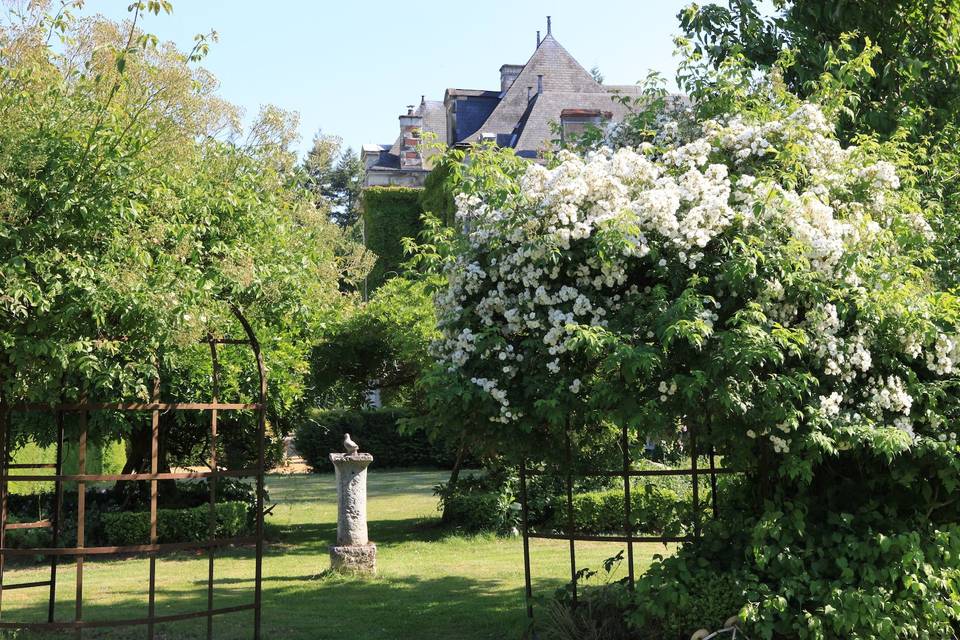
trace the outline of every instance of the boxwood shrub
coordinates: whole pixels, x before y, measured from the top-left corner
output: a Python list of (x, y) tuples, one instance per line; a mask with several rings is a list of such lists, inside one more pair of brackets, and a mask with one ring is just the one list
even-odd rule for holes
[[(158, 539), (160, 543), (177, 542), (189, 542), (205, 540), (208, 535), (209, 505), (202, 505), (191, 508), (169, 509), (158, 509), (157, 518)], [(100, 514), (105, 542), (110, 545), (132, 545), (149, 543), (150, 531), (150, 514), (147, 510), (134, 512), (107, 512)], [(249, 508), (245, 502), (231, 501), (216, 504), (216, 538), (226, 538), (242, 535), (250, 530), (248, 514)]]
[[(691, 497), (689, 493), (679, 493), (671, 489), (652, 484), (633, 487), (631, 491), (631, 524), (633, 532), (653, 535), (679, 533), (691, 520)], [(624, 493), (622, 489), (580, 493), (573, 496), (574, 519), (578, 532), (586, 534), (600, 534), (624, 531)], [(550, 523), (553, 528), (565, 531), (567, 526), (566, 504), (561, 504)]]
[(419, 467), (451, 468), (455, 459), (455, 451), (443, 443), (432, 443), (423, 432), (400, 434), (398, 423), (402, 419), (409, 418), (410, 412), (400, 409), (377, 409), (373, 410), (343, 410), (314, 412), (295, 431), (295, 448), (316, 472), (332, 471), (328, 456), (330, 452), (343, 452), (342, 440), (345, 433), (349, 433), (352, 439), (360, 445), (361, 451), (373, 454), (376, 468)]

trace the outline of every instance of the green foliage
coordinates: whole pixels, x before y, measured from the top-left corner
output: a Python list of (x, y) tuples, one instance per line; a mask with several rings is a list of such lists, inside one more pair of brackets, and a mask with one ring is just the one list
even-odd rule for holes
[[(209, 506), (203, 505), (192, 508), (157, 509), (157, 530), (160, 543), (177, 542), (190, 542), (206, 540), (209, 530)], [(125, 545), (146, 544), (150, 542), (150, 512), (105, 512), (100, 515), (102, 523), (104, 539), (108, 545)], [(242, 502), (220, 502), (215, 505), (216, 519), (216, 538), (236, 537), (249, 532), (248, 504)]]
[[(644, 640), (650, 636), (638, 633), (631, 629), (626, 621), (626, 615), (630, 610), (630, 596), (626, 586), (620, 583), (613, 583), (599, 587), (591, 586), (580, 590), (576, 607), (568, 598), (551, 600), (547, 604), (542, 620), (537, 623), (538, 637), (544, 640)], [(657, 637), (657, 640), (666, 640), (666, 638)]]
[[(126, 459), (124, 444), (117, 441), (100, 443), (92, 442), (88, 444), (86, 452), (86, 473), (102, 473), (109, 474), (120, 473), (124, 466)], [(14, 464), (51, 464), (56, 461), (55, 446), (42, 447), (33, 442), (28, 442), (13, 451), (12, 460)], [(25, 495), (44, 493), (53, 493), (55, 483), (43, 481), (10, 481), (9, 486), (10, 493)], [(63, 454), (63, 470), (65, 474), (78, 474), (78, 450), (75, 444), (65, 443)], [(35, 471), (42, 474), (42, 470)]]
[(423, 191), (420, 196), (420, 206), (424, 212), (434, 217), (447, 227), (455, 225), (456, 204), (454, 198), (455, 185), (451, 179), (451, 163), (443, 161), (444, 156), (440, 156), (440, 159), (426, 178)]
[(372, 187), (364, 190), (362, 200), (362, 213), (366, 247), (378, 257), (367, 279), (368, 291), (373, 291), (386, 280), (400, 274), (404, 260), (403, 238), (416, 238), (422, 229), (420, 219), (422, 212), (420, 204), (421, 189), (401, 187)]
[[(681, 27), (691, 41), (694, 58), (720, 68), (732, 59), (742, 59), (762, 70), (776, 69), (791, 91), (802, 96), (814, 95), (827, 83), (843, 87), (847, 95), (838, 131), (841, 139), (855, 141), (860, 134), (879, 134), (882, 138), (906, 142), (906, 163), (916, 169), (920, 187), (933, 203), (926, 216), (938, 231), (939, 276), (946, 286), (953, 286), (960, 263), (960, 192), (957, 188), (960, 156), (956, 151), (960, 137), (960, 85), (957, 81), (960, 58), (959, 6), (951, 0), (894, 0), (825, 3), (817, 0), (781, 0), (774, 3), (775, 14), (764, 16), (763, 5), (755, 0), (728, 0), (726, 7), (715, 3), (689, 6), (679, 14)], [(711, 89), (706, 65), (695, 65), (683, 73), (683, 83), (694, 92)], [(856, 69), (847, 63), (865, 53), (870, 53), (867, 64)]]
[(413, 389), (423, 370), (430, 363), (429, 344), (438, 336), (433, 303), (425, 282), (398, 277), (387, 281), (375, 292), (369, 302), (357, 307), (329, 325), (311, 355), (314, 395), (319, 405), (361, 408), (368, 402), (370, 391), (380, 390), (382, 402), (390, 407), (416, 405), (418, 399)]
[(706, 563), (678, 562), (671, 558), (666, 558), (652, 566), (637, 582), (630, 607), (624, 614), (635, 629), (644, 631), (647, 636), (665, 640), (688, 640), (693, 632), (702, 628), (713, 630), (720, 629), (729, 618), (737, 615), (745, 603), (743, 579), (737, 574), (727, 571), (716, 570)]
[(877, 54), (872, 60), (868, 75), (860, 76), (857, 82), (858, 109), (855, 119), (848, 123), (853, 131), (891, 135), (900, 127), (911, 129), (914, 133), (935, 132), (953, 126), (960, 111), (960, 88), (956, 81), (960, 60), (960, 34), (956, 29), (960, 8), (951, 0), (886, 0), (875, 2), (822, 3), (816, 0), (785, 0), (775, 3), (777, 11), (773, 16), (764, 16), (758, 3), (752, 0), (729, 0), (726, 7), (717, 4), (691, 5), (679, 14), (681, 27), (695, 42), (695, 52), (717, 66), (732, 56), (741, 55), (756, 65), (769, 68), (775, 64), (784, 48), (792, 50), (791, 64), (785, 68), (784, 79), (792, 91), (802, 95), (811, 91), (826, 73), (834, 73), (829, 64), (834, 55), (849, 43), (858, 52), (876, 46)]
[[(692, 521), (692, 498), (689, 493), (679, 494), (675, 491), (652, 484), (631, 488), (631, 525), (633, 533), (639, 534), (675, 536), (687, 531)], [(578, 532), (586, 534), (600, 534), (621, 532), (625, 531), (624, 504), (624, 493), (621, 488), (602, 491), (576, 493), (573, 497), (574, 524)], [(560, 531), (567, 530), (567, 509), (565, 503), (561, 502), (552, 520), (552, 527)]]
[[(745, 484), (704, 528), (703, 540), (660, 562), (638, 585), (638, 598), (626, 610), (640, 631), (659, 626), (667, 637), (682, 638), (701, 625), (715, 628), (739, 611), (747, 636), (765, 639), (952, 638), (960, 622), (956, 536), (960, 471), (957, 461), (958, 375), (958, 307), (956, 295), (938, 285), (933, 250), (949, 238), (932, 233), (923, 215), (938, 206), (909, 141), (857, 133), (855, 147), (840, 142), (858, 115), (859, 82), (875, 73), (876, 47), (844, 38), (802, 101), (783, 82), (794, 54), (787, 53), (762, 77), (737, 53), (709, 68), (690, 58), (680, 68), (695, 89), (692, 109), (679, 117), (649, 117), (632, 129), (641, 148), (586, 155), (558, 154), (551, 164), (485, 184), (462, 209), (469, 236), (455, 245), (447, 264), (448, 288), (439, 299), (442, 367), (431, 400), (492, 447), (564, 465), (567, 436), (575, 452), (611, 423), (627, 425), (640, 441), (696, 426), (699, 444), (715, 446), (727, 466), (746, 470)], [(607, 526), (620, 517), (602, 495), (579, 499), (580, 516)], [(701, 198), (687, 187), (712, 172), (721, 177), (717, 200)], [(824, 260), (827, 238), (846, 226), (837, 238), (835, 259)], [(705, 220), (720, 218), (730, 216), (714, 236)], [(870, 241), (853, 228), (874, 230)]]
[(520, 522), (520, 506), (517, 500), (518, 483), (515, 477), (500, 469), (481, 474), (472, 474), (459, 478), (453, 486), (448, 483), (442, 483), (436, 486), (434, 492), (439, 498), (438, 508), (441, 512), (444, 525), (467, 533), (488, 532), (503, 534), (513, 532)]
[[(243, 314), (259, 337), (269, 369), (269, 415), (273, 433), (283, 433), (306, 390), (307, 356), (314, 334), (342, 299), (337, 286), (347, 266), (343, 259), (344, 234), (313, 206), (309, 193), (299, 187), (292, 148), (296, 127), (295, 116), (267, 107), (243, 137), (237, 109), (216, 96), (216, 79), (197, 65), (209, 42), (203, 37), (186, 53), (139, 30), (144, 3), (131, 4), (132, 21), (122, 26), (97, 17), (79, 23), (70, 16), (71, 2), (57, 15), (44, 14), (45, 3), (31, 3), (23, 13), (9, 12), (0, 28), (0, 270), (4, 294), (0, 299), (0, 395), (6, 403), (28, 401), (146, 399), (159, 371), (164, 400), (207, 400), (213, 396), (208, 347), (197, 342), (208, 335), (242, 336), (236, 315)], [(204, 443), (208, 418), (164, 415), (161, 467), (172, 458), (193, 464)], [(258, 381), (252, 373), (249, 349), (221, 347), (220, 399), (242, 401), (255, 397)], [(90, 424), (91, 440), (126, 438), (133, 443), (127, 471), (150, 467), (141, 446), (145, 426), (131, 417), (98, 413)], [(47, 415), (15, 420), (17, 442), (51, 443), (54, 430)], [(252, 433), (253, 415), (222, 416), (225, 446), (231, 434)]]
[(312, 410), (295, 431), (295, 448), (318, 473), (332, 470), (328, 457), (329, 453), (342, 452), (344, 434), (349, 433), (352, 439), (360, 445), (362, 451), (373, 455), (377, 468), (412, 467), (432, 467), (449, 468), (453, 465), (455, 454), (450, 444), (442, 441), (432, 441), (423, 431), (410, 429), (410, 423), (416, 423), (416, 419), (409, 411), (400, 409), (377, 409), (373, 410), (338, 410), (324, 411)]
[(332, 221), (342, 228), (350, 228), (360, 219), (360, 199), (363, 188), (364, 166), (357, 153), (350, 147), (344, 149), (340, 138), (318, 132), (314, 137), (312, 146), (302, 164), (305, 186), (313, 194), (315, 204), (318, 209), (328, 211)]

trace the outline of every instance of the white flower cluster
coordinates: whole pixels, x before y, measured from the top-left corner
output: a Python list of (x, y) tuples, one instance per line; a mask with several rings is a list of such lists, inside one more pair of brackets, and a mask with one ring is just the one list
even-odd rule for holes
[[(556, 388), (576, 399), (585, 396), (584, 371), (568, 370), (573, 339), (584, 331), (603, 332), (625, 307), (647, 301), (656, 282), (688, 279), (703, 266), (715, 266), (727, 258), (719, 238), (746, 230), (776, 247), (789, 246), (809, 261), (811, 276), (858, 291), (865, 289), (854, 258), (882, 236), (892, 214), (887, 210), (900, 183), (893, 164), (873, 161), (854, 147), (841, 147), (819, 107), (807, 103), (768, 122), (751, 122), (739, 117), (704, 123), (701, 138), (683, 142), (672, 128), (657, 140), (670, 146), (659, 155), (650, 148), (602, 150), (583, 157), (561, 151), (552, 167), (530, 163), (512, 196), (489, 201), (475, 195), (457, 197), (458, 217), (466, 232), (467, 247), (447, 271), (448, 285), (437, 298), (441, 335), (436, 355), (452, 372), (460, 371), (500, 406), (491, 420), (509, 424), (524, 415), (510, 399), (531, 371), (557, 381)], [(800, 301), (789, 296), (783, 281), (764, 280), (755, 300), (771, 323), (801, 329), (814, 339), (809, 349), (824, 388), (817, 409), (827, 420), (853, 420), (872, 410), (871, 419), (887, 418), (912, 435), (914, 402), (903, 379), (877, 370), (874, 351), (881, 348), (873, 327), (843, 317), (835, 304)], [(906, 356), (926, 362), (930, 371), (942, 376), (960, 370), (960, 339), (943, 333), (931, 341), (905, 331), (898, 338)], [(804, 180), (783, 184), (764, 176), (764, 167), (786, 149), (799, 154)], [(710, 337), (720, 319), (721, 301), (707, 301), (691, 315)], [(760, 430), (778, 452), (789, 452), (795, 421)], [(650, 397), (665, 402), (678, 391), (676, 382), (660, 381), (649, 388)], [(636, 339), (655, 346), (657, 338), (651, 326), (637, 327)], [(858, 385), (869, 392), (858, 396), (852, 389)], [(724, 284), (713, 283), (721, 298)]]
[(945, 375), (953, 373), (957, 370), (960, 363), (960, 340), (955, 336), (950, 336), (940, 333), (937, 337), (932, 351), (928, 352), (926, 357), (928, 369), (939, 375)]

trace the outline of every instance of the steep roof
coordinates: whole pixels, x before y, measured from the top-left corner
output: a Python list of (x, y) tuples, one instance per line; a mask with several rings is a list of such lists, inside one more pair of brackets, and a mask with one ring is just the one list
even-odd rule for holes
[(626, 114), (627, 110), (620, 102), (613, 99), (614, 94), (606, 92), (590, 93), (568, 92), (545, 92), (532, 101), (533, 107), (524, 123), (517, 139), (513, 145), (519, 152), (538, 152), (547, 148), (554, 135), (550, 128), (550, 122), (559, 123), (562, 110), (571, 108), (602, 111), (611, 113), (613, 122), (619, 122)]
[(511, 133), (528, 108), (527, 87), (537, 90), (537, 75), (543, 75), (543, 92), (596, 93), (605, 93), (604, 89), (549, 33), (542, 41), (492, 113), (479, 131), (483, 133), (505, 134)]

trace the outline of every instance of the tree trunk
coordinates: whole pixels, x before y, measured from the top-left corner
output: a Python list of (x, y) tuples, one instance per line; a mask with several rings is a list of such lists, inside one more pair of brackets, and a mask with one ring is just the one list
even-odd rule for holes
[[(464, 433), (461, 438), (460, 442), (450, 477), (446, 485), (445, 492), (449, 495), (455, 488), (459, 478), (462, 462), (466, 449), (466, 434)], [(446, 510), (445, 508), (441, 518), (441, 522), (448, 522)]]
[[(127, 457), (121, 474), (139, 473), (152, 473), (152, 428), (149, 422), (138, 421), (131, 429), (126, 448)], [(135, 507), (137, 503), (149, 503), (149, 486), (146, 481), (130, 481), (118, 480), (114, 486), (114, 493), (120, 498), (125, 509)], [(158, 472), (163, 473), (171, 471), (167, 460), (166, 431), (162, 418), (158, 438)], [(175, 481), (158, 481), (158, 493), (162, 498), (176, 494)]]

